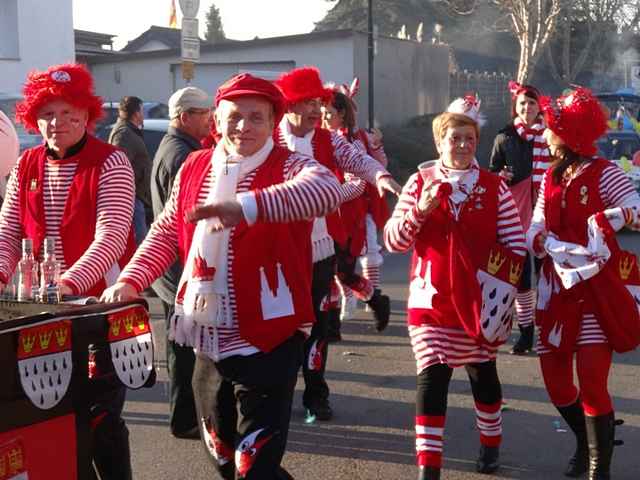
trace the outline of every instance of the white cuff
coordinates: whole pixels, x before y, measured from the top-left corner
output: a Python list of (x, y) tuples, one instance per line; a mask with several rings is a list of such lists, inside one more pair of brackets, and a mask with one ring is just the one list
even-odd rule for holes
[(253, 225), (257, 221), (258, 213), (257, 201), (253, 192), (242, 192), (237, 195), (237, 200), (240, 202), (245, 219), (249, 225)]

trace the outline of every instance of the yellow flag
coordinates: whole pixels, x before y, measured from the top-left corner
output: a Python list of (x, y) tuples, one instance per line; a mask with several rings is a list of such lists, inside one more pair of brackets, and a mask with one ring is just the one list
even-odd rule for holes
[(178, 28), (177, 25), (177, 16), (176, 11), (175, 0), (171, 0), (170, 12), (169, 25), (170, 28)]

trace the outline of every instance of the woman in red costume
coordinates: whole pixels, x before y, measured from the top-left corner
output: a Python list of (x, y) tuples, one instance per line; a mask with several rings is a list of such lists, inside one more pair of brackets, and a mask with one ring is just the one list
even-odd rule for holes
[[(538, 286), (537, 322), (540, 328), (538, 351), (545, 385), (551, 400), (577, 437), (577, 448), (565, 472), (566, 476), (577, 477), (589, 471), (589, 480), (610, 479), (610, 466), (614, 443), (614, 412), (607, 385), (613, 350), (623, 352), (636, 348), (640, 339), (640, 327), (637, 307), (632, 294), (640, 281), (635, 255), (620, 250), (615, 237), (615, 231), (637, 222), (637, 210), (640, 205), (640, 198), (623, 172), (613, 163), (596, 156), (595, 141), (607, 130), (607, 119), (602, 107), (588, 89), (580, 88), (554, 102), (544, 98), (541, 103), (547, 126), (545, 136), (553, 160), (552, 167), (545, 173), (527, 239), (530, 247), (537, 256), (544, 259)], [(573, 384), (573, 357), (575, 357), (580, 389)]]
[(474, 399), (481, 446), (476, 468), (478, 472), (493, 473), (499, 466), (499, 449), (502, 433), (501, 410), (502, 394), (496, 366), (497, 347), (509, 337), (516, 291), (526, 250), (524, 236), (511, 192), (500, 177), (480, 169), (474, 157), (479, 135), (479, 101), (471, 96), (453, 102), (449, 109), (434, 120), (433, 131), (440, 157), (433, 166), (420, 166), (420, 173), (410, 177), (384, 231), (385, 244), (391, 252), (406, 252), (413, 247), (408, 304), (409, 333), (417, 364), (416, 445), (419, 480), (439, 480), (442, 463), (443, 440), (449, 382), (454, 368), (464, 366), (469, 376)]

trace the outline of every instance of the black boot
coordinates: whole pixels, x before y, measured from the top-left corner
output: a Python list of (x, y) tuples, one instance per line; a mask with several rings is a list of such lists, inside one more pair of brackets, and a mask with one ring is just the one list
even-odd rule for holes
[(615, 421), (613, 412), (606, 415), (596, 416), (586, 416), (586, 429), (588, 442), (590, 463), (589, 468), (589, 480), (610, 480), (610, 467), (614, 444)]
[(535, 326), (531, 325), (526, 327), (519, 327), (520, 333), (520, 337), (514, 345), (511, 351), (512, 354), (521, 355), (525, 354), (531, 351), (533, 347), (534, 333), (534, 327)]
[(441, 469), (436, 467), (419, 467), (419, 471), (418, 480), (440, 480), (440, 475)]
[(479, 457), (476, 463), (476, 468), (477, 472), (481, 473), (485, 473), (489, 474), (495, 472), (499, 467), (499, 447), (490, 447), (481, 445), (480, 450)]
[(579, 477), (588, 471), (589, 459), (589, 452), (587, 440), (584, 412), (580, 400), (568, 406), (562, 407), (556, 407), (559, 412), (575, 435), (577, 445), (574, 455), (570, 458), (566, 469), (564, 473), (565, 476), (574, 478)]
[(376, 330), (379, 332), (383, 331), (387, 326), (389, 322), (390, 312), (390, 300), (388, 296), (382, 295), (380, 289), (375, 289), (373, 294), (370, 300), (366, 302), (373, 311), (376, 324)]

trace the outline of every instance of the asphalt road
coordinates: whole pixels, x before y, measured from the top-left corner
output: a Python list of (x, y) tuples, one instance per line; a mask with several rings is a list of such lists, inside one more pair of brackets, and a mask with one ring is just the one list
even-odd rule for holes
[[(343, 325), (344, 341), (331, 347), (327, 371), (335, 417), (331, 422), (306, 424), (300, 398), (301, 377), (298, 383), (288, 446), (283, 465), (298, 480), (395, 480), (415, 478), (413, 425), (415, 386), (415, 365), (405, 326), (405, 303), (407, 292), (407, 256), (387, 255), (383, 274), (385, 292), (392, 297), (392, 321), (383, 335), (374, 332), (369, 314), (363, 311)], [(574, 447), (572, 435), (548, 400), (535, 356), (517, 357), (508, 354), (509, 344), (500, 350), (498, 362), (506, 405), (503, 420), (502, 468), (492, 477), (503, 479), (563, 479), (562, 471)], [(166, 364), (163, 345), (164, 326), (157, 299), (151, 299), (159, 369), (158, 384), (153, 388), (129, 392), (124, 416), (130, 429), (134, 474), (136, 480), (174, 479), (179, 480), (210, 480), (218, 478), (206, 460), (200, 442), (174, 439), (169, 433)], [(626, 421), (616, 434), (627, 443), (615, 449), (612, 477), (618, 480), (640, 479), (640, 457), (636, 456), (640, 438), (640, 353), (636, 352), (616, 357), (610, 378), (610, 388), (618, 416)], [(451, 383), (445, 436), (443, 480), (487, 479), (486, 475), (475, 474), (474, 465), (479, 445), (470, 387), (463, 369), (457, 369)], [(640, 234), (621, 235), (622, 246), (640, 253)]]

